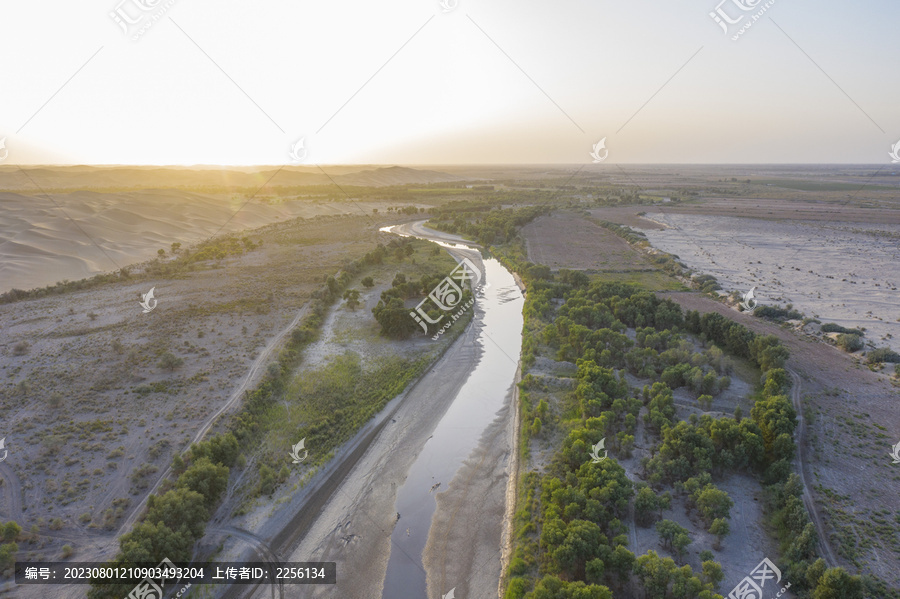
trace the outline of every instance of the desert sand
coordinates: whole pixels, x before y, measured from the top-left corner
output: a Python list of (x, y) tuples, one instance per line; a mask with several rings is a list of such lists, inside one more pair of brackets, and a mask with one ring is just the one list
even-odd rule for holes
[(172, 243), (177, 242), (187, 246), (219, 234), (236, 232), (298, 217), (311, 218), (320, 215), (351, 214), (371, 214), (374, 208), (383, 207), (382, 203), (334, 202), (295, 199), (275, 202), (256, 198), (251, 200), (235, 195), (207, 195), (178, 190), (143, 190), (131, 192), (101, 193), (86, 191), (53, 194), (51, 198), (0, 191), (0, 293), (16, 288), (25, 290), (52, 284), (62, 280), (74, 281), (104, 272), (114, 272), (127, 265), (155, 258), (159, 249), (169, 251)]

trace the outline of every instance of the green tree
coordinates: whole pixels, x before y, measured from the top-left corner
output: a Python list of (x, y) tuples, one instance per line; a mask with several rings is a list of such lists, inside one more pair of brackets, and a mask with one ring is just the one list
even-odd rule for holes
[(823, 558), (819, 558), (809, 566), (806, 572), (806, 579), (809, 589), (815, 589), (827, 569), (827, 565)]
[(402, 300), (395, 297), (390, 297), (386, 303), (382, 299), (372, 311), (377, 322), (381, 325), (383, 334), (389, 337), (398, 338), (406, 338), (416, 331), (421, 330), (419, 325), (410, 315), (410, 310), (406, 308)]
[(711, 560), (702, 561), (702, 573), (705, 580), (711, 585), (713, 589), (717, 589), (724, 576), (722, 568), (720, 564)]
[(861, 577), (849, 575), (842, 567), (827, 569), (818, 582), (818, 584), (812, 594), (812, 599), (863, 599), (863, 593)]
[(206, 509), (211, 510), (219, 500), (227, 485), (229, 470), (227, 466), (213, 464), (208, 458), (204, 457), (194, 461), (191, 465), (179, 478), (176, 483), (177, 487), (196, 491), (204, 497)]
[(176, 453), (173, 457), (172, 462), (172, 468), (176, 475), (180, 475), (185, 469), (185, 464), (183, 459), (180, 454)]
[(343, 295), (343, 299), (345, 299), (348, 307), (353, 310), (360, 304), (359, 299), (359, 291), (354, 289), (346, 289)]
[(13, 568), (15, 564), (15, 559), (18, 548), (17, 543), (8, 543), (0, 545), (0, 573)]
[(590, 583), (600, 583), (603, 581), (606, 571), (604, 562), (600, 559), (595, 558), (587, 562), (585, 568), (585, 573), (586, 581)]
[(8, 521), (2, 527), (2, 531), (0, 534), (3, 540), (8, 542), (15, 541), (21, 533), (22, 529), (15, 521)]
[(635, 555), (625, 547), (621, 545), (617, 545), (612, 554), (607, 560), (608, 564), (608, 571), (617, 574), (620, 581), (624, 582), (629, 578), (633, 570), (635, 559)]
[(165, 524), (145, 521), (136, 525), (133, 530), (120, 538), (120, 550), (125, 561), (129, 563), (148, 562), (158, 563), (167, 557), (174, 562), (187, 562), (191, 559), (194, 540), (185, 529), (176, 532), (169, 528)]
[(683, 557), (684, 551), (687, 546), (693, 542), (685, 529), (685, 532), (680, 532), (673, 538), (671, 543), (673, 550), (679, 558)]
[(644, 486), (637, 491), (634, 502), (635, 518), (638, 525), (646, 527), (653, 523), (659, 508), (659, 501), (656, 494), (650, 487)]
[(730, 510), (734, 504), (726, 492), (716, 488), (713, 484), (708, 484), (701, 490), (693, 495), (693, 499), (700, 513), (707, 522), (711, 522), (718, 518), (729, 518)]
[(709, 532), (717, 537), (716, 540), (716, 548), (718, 549), (721, 545), (722, 539), (730, 533), (730, 526), (727, 520), (723, 518), (716, 518), (709, 527)]
[(785, 558), (795, 562), (798, 562), (810, 559), (816, 555), (818, 538), (814, 525), (809, 521), (804, 527), (801, 533), (793, 538), (785, 554)]
[(190, 449), (190, 456), (195, 461), (201, 458), (206, 458), (213, 463), (228, 466), (234, 465), (240, 451), (239, 443), (233, 433), (229, 432), (224, 434), (217, 435), (209, 440), (192, 445)]
[(702, 394), (697, 398), (697, 402), (700, 406), (700, 407), (706, 411), (710, 410), (712, 404), (713, 398), (711, 395), (706, 394)]
[(763, 337), (756, 337), (750, 345), (751, 356), (759, 365), (763, 372), (776, 368), (783, 368), (786, 361), (789, 356), (789, 351), (780, 343), (776, 337), (770, 335)]
[(275, 473), (270, 467), (265, 464), (261, 464), (260, 470), (259, 495), (271, 495), (275, 488), (276, 484)]
[(374, 281), (372, 277), (370, 276), (366, 276), (361, 280), (361, 284), (366, 288), (370, 288), (374, 286)]
[(148, 499), (148, 511), (144, 521), (161, 523), (174, 531), (180, 531), (184, 529), (195, 538), (201, 538), (209, 518), (209, 512), (206, 507), (204, 497), (200, 493), (184, 488), (170, 490), (161, 496), (150, 495)]
[[(675, 552), (680, 553), (686, 545), (691, 542), (687, 530), (671, 520), (665, 519), (656, 523), (656, 529), (665, 547), (667, 546)], [(677, 544), (682, 546), (676, 549), (676, 539), (678, 539)], [(684, 542), (686, 538), (687, 542)]]
[(607, 587), (599, 585), (587, 585), (582, 581), (570, 582), (564, 581), (554, 575), (547, 575), (537, 583), (530, 599), (613, 599), (613, 595)]
[(583, 577), (586, 563), (591, 559), (598, 557), (597, 553), (600, 547), (604, 545), (601, 541), (603, 537), (600, 527), (596, 523), (583, 520), (575, 519), (566, 525), (562, 524), (561, 531), (563, 535), (559, 542), (549, 552), (549, 556), (557, 572), (566, 572), (573, 576)]
[(661, 558), (653, 549), (638, 557), (634, 568), (635, 573), (642, 582), (649, 599), (665, 599), (669, 596), (668, 591), (670, 584), (675, 576), (677, 568), (674, 561), (670, 558)]

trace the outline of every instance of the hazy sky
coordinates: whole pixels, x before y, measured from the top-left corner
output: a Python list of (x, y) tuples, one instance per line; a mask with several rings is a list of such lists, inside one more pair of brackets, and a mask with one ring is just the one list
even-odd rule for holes
[[(305, 163), (589, 163), (591, 145), (605, 136), (609, 163), (711, 163), (844, 162), (889, 163), (891, 146), (900, 140), (900, 54), (897, 43), (900, 3), (886, 0), (865, 2), (774, 0), (725, 0), (720, 9), (729, 19), (743, 19), (726, 34), (710, 16), (720, 0), (694, 0), (690, 2), (450, 0), (447, 13), (437, 0), (348, 1), (50, 0), (0, 2), (0, 139), (6, 137), (3, 164), (65, 163), (128, 164), (289, 164), (291, 146), (302, 137), (308, 154)], [(118, 10), (119, 19), (148, 22), (153, 26), (130, 25), (127, 35), (110, 15)], [(764, 9), (762, 16), (736, 40), (740, 27)]]

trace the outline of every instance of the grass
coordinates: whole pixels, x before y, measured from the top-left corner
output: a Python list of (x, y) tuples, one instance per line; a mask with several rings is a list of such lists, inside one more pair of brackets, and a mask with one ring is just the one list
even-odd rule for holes
[[(392, 356), (384, 357), (374, 364), (370, 363), (364, 368), (359, 355), (349, 352), (333, 358), (325, 367), (299, 375), (285, 393), (288, 403), (287, 409), (280, 403), (272, 406), (261, 420), (262, 427), (267, 431), (263, 445), (266, 458), (278, 464), (289, 461), (284, 449), (307, 435), (307, 446), (313, 459), (310, 464), (317, 463), (316, 454), (325, 455), (345, 441), (363, 424), (373, 416), (430, 363), (431, 355), (415, 360), (408, 360)], [(321, 444), (313, 442), (315, 428), (327, 428), (331, 433)]]

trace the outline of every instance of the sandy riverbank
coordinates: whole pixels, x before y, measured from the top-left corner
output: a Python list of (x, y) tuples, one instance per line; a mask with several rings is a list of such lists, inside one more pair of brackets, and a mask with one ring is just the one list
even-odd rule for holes
[[(403, 550), (390, 540), (394, 526), (404, 526), (402, 515), (398, 522), (395, 513), (396, 497), (410, 469), (482, 355), (478, 337), (484, 315), (477, 303), (474, 320), (443, 356), (407, 393), (394, 417), (377, 438), (316, 517), (304, 539), (287, 559), (337, 561), (339, 582), (333, 587), (303, 589), (298, 597), (329, 597), (337, 595), (365, 599), (381, 599), (390, 552)], [(437, 506), (422, 560), (427, 574), (429, 597), (439, 597), (449, 589), (444, 582), (453, 579), (458, 596), (495, 598), (500, 569), (505, 515), (508, 511), (509, 471), (513, 464), (516, 425), (513, 393), (515, 386), (511, 384), (503, 406), (452, 480), (440, 487), (447, 490), (436, 495)], [(464, 241), (459, 237), (432, 232), (417, 222), (400, 226), (398, 233), (425, 235), (452, 245)], [(449, 250), (459, 258), (467, 256), (483, 268), (477, 252), (453, 248)], [(255, 597), (267, 597), (268, 589), (259, 589)]]

